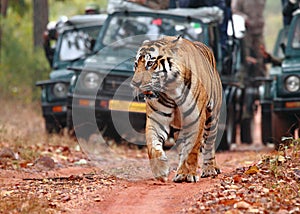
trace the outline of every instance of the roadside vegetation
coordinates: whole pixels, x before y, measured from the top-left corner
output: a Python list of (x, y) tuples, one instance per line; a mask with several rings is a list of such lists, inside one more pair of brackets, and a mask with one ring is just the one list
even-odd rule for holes
[[(40, 89), (34, 85), (37, 80), (47, 79), (50, 72), (50, 67), (46, 59), (44, 52), (42, 48), (33, 48), (33, 21), (32, 1), (28, 0), (10, 2), (6, 18), (0, 16), (2, 36), (0, 58), (0, 96), (5, 97), (10, 99), (14, 97), (26, 103), (30, 103), (34, 100), (38, 100), (40, 96)], [(49, 0), (49, 21), (57, 21), (61, 16), (65, 16), (69, 17), (75, 15), (84, 13), (84, 9), (87, 2), (78, 0)], [(106, 8), (106, 0), (97, 1), (101, 8)]]

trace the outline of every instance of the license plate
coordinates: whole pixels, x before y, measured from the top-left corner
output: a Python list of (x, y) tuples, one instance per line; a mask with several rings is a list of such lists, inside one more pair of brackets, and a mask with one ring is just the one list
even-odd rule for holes
[(145, 113), (146, 111), (146, 105), (145, 103), (137, 102), (124, 101), (118, 100), (110, 100), (109, 103), (109, 108), (110, 110), (121, 111), (136, 112), (141, 113)]

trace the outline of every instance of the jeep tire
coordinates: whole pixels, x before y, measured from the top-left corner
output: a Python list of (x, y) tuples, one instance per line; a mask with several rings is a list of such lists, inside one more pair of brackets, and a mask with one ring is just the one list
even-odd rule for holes
[(284, 136), (288, 137), (293, 136), (293, 131), (294, 131), (293, 127), (294, 123), (293, 119), (287, 115), (282, 113), (277, 113), (273, 112), (272, 115), (272, 134), (273, 140), (275, 147), (275, 149), (279, 149), (279, 147), (282, 141), (281, 140), (283, 136)]
[(61, 133), (62, 133), (63, 129), (62, 125), (60, 124), (59, 123), (59, 122), (54, 119), (56, 118), (53, 118), (45, 117), (45, 127), (48, 134)]

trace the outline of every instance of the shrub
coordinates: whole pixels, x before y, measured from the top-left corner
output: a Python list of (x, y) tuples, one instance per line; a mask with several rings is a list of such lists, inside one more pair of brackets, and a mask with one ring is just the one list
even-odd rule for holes
[(17, 97), (18, 99), (22, 99), (27, 102), (31, 101), (33, 99), (34, 91), (38, 91), (37, 90), (34, 84), (38, 79), (45, 78), (50, 69), (48, 65), (42, 49), (33, 49), (32, 32), (32, 22), (29, 21), (31, 17), (29, 13), (21, 17), (19, 14), (10, 11), (6, 19), (2, 19), (2, 39), (0, 71), (0, 90), (2, 96)]

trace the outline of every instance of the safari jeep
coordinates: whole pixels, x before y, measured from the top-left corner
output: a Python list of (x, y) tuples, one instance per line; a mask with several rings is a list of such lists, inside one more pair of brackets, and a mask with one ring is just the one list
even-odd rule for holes
[(58, 36), (55, 46), (52, 50), (45, 49), (48, 58), (51, 64), (52, 71), (49, 76), (49, 80), (41, 81), (36, 82), (36, 86), (42, 87), (41, 99), (42, 109), (46, 130), (48, 133), (59, 132), (66, 126), (67, 94), (70, 80), (74, 72), (66, 68), (69, 66), (77, 66), (82, 65), (84, 59), (92, 53), (93, 47), (102, 25), (108, 15), (102, 14), (100, 15), (78, 15), (57, 24), (54, 32), (52, 36), (58, 35)]
[(276, 147), (278, 147), (279, 143), (294, 136), (295, 132), (299, 128), (300, 110), (300, 13), (294, 16), (289, 27), (280, 31), (275, 47), (274, 55), (281, 58), (282, 60), (281, 66), (273, 66), (270, 70), (270, 78), (265, 80), (263, 85), (260, 90), (262, 109), (262, 119), (264, 124), (265, 130), (262, 130), (265, 143), (270, 141), (275, 142)]
[[(119, 134), (124, 133), (133, 127), (132, 133), (127, 136), (126, 140), (130, 141), (131, 136), (139, 136), (139, 131), (145, 127), (145, 106), (144, 99), (142, 95), (134, 97), (132, 88), (130, 86), (130, 81), (133, 74), (133, 69), (136, 52), (144, 40), (153, 40), (163, 35), (171, 35), (176, 36), (181, 35), (185, 38), (195, 41), (200, 41), (207, 45), (213, 50), (217, 63), (218, 70), (222, 71), (223, 67), (218, 25), (223, 16), (218, 7), (211, 8), (187, 9), (173, 9), (162, 11), (140, 11), (130, 11), (126, 10), (115, 12), (109, 15), (98, 37), (95, 48), (98, 52), (85, 60), (83, 68), (72, 67), (76, 74), (72, 78), (70, 88), (70, 93), (68, 93), (68, 127), (70, 130), (74, 129), (78, 137), (88, 138), (90, 134), (94, 133), (98, 130), (110, 130), (115, 129)], [(238, 63), (234, 63), (229, 69), (235, 70)], [(224, 110), (223, 116), (226, 116), (226, 109)], [(230, 70), (224, 73), (231, 73)]]

